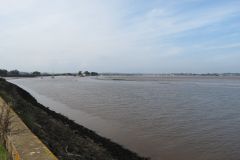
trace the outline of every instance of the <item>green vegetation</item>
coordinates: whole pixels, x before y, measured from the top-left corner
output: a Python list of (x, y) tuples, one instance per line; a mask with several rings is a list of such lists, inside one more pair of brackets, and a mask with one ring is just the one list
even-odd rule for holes
[(78, 74), (80, 76), (96, 76), (100, 75), (96, 72), (92, 72), (86, 71), (82, 73), (82, 71), (79, 71)]
[(91, 76), (98, 76), (98, 73), (96, 72), (91, 72), (91, 74), (90, 72)]
[(31, 77), (36, 76), (30, 73), (25, 72), (21, 72), (17, 70), (14, 70), (8, 71), (5, 69), (0, 69), (0, 77)]
[(0, 69), (0, 76), (5, 76), (3, 77), (7, 76), (8, 72), (8, 71), (4, 69)]
[(78, 74), (79, 76), (83, 76), (83, 75), (82, 71), (79, 71)]
[(90, 72), (86, 71), (84, 73), (85, 76), (90, 76)]
[(0, 69), (0, 77), (30, 77), (47, 76), (77, 76), (77, 75), (82, 77), (85, 76), (96, 76), (100, 75), (96, 72), (92, 72), (86, 71), (84, 72), (80, 71), (77, 73), (42, 73), (38, 71), (35, 71), (31, 73), (25, 72), (21, 72), (17, 70), (14, 70), (8, 71), (5, 69)]
[(8, 154), (5, 148), (0, 144), (0, 160), (9, 160), (8, 155)]
[(41, 73), (37, 71), (35, 71), (31, 74), (33, 75), (36, 76), (41, 76)]

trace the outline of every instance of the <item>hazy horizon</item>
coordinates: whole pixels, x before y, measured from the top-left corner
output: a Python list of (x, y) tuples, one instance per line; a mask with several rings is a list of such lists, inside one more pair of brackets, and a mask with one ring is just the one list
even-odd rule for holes
[(65, 0), (53, 1), (21, 0), (23, 1), (11, 0), (5, 1), (0, 0), (0, 68), (11, 70), (16, 69), (23, 71), (31, 72), (36, 70), (42, 72), (73, 72), (89, 70), (104, 73), (219, 73), (240, 73), (240, 55), (239, 51), (240, 47), (240, 1), (236, 0), (223, 1), (215, 0), (211, 1), (203, 0), (185, 0), (181, 1), (175, 0), (168, 1), (156, 0), (147, 1), (141, 0), (118, 0), (114, 1), (106, 0), (99, 1), (95, 0), (90, 1), (84, 0), (73, 0), (69, 1)]

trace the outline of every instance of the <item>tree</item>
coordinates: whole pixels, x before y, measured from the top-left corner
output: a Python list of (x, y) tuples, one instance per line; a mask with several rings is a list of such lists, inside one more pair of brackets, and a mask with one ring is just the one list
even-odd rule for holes
[(82, 71), (79, 71), (78, 74), (79, 76), (83, 76)]
[(21, 73), (17, 70), (13, 70), (9, 72), (9, 75), (12, 76), (19, 76), (19, 73)]
[(7, 76), (8, 72), (8, 71), (4, 69), (0, 69), (0, 76), (4, 76), (3, 77)]
[(31, 74), (34, 76), (40, 76), (42, 74), (40, 72), (36, 71), (35, 71)]
[(91, 76), (97, 76), (100, 75), (96, 72), (91, 72)]
[(90, 72), (86, 71), (84, 73), (85, 76), (90, 76)]

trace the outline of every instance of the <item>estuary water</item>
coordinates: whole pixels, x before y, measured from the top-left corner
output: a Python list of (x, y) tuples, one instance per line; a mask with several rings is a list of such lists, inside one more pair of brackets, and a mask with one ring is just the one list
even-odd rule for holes
[(200, 77), (163, 76), (145, 75), (143, 76), (114, 76), (93, 78), (79, 77), (57, 77), (53, 78), (49, 77), (39, 78), (13, 79), (9, 81), (20, 86), (30, 92), (39, 102), (53, 110), (67, 116), (82, 125), (136, 152), (140, 155), (150, 157), (154, 160), (236, 160), (240, 159), (240, 77)]

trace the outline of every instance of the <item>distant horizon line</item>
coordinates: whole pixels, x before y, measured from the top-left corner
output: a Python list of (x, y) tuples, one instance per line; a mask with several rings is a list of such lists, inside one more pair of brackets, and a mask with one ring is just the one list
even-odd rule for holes
[(110, 74), (133, 75), (212, 75), (216, 74), (218, 75), (229, 74), (240, 75), (240, 72), (164, 72), (153, 73), (149, 72), (147, 73), (135, 72), (101, 72), (85, 70), (79, 70), (79, 71), (75, 72), (52, 72), (42, 71), (42, 72), (37, 70), (31, 71), (22, 71), (17, 69), (9, 70), (0, 68), (0, 70), (7, 70), (8, 72), (17, 70), (19, 73), (23, 73), (30, 74), (35, 72), (39, 72), (43, 74), (78, 74), (79, 72), (80, 71), (83, 72), (87, 71), (92, 72), (96, 72), (100, 74)]

